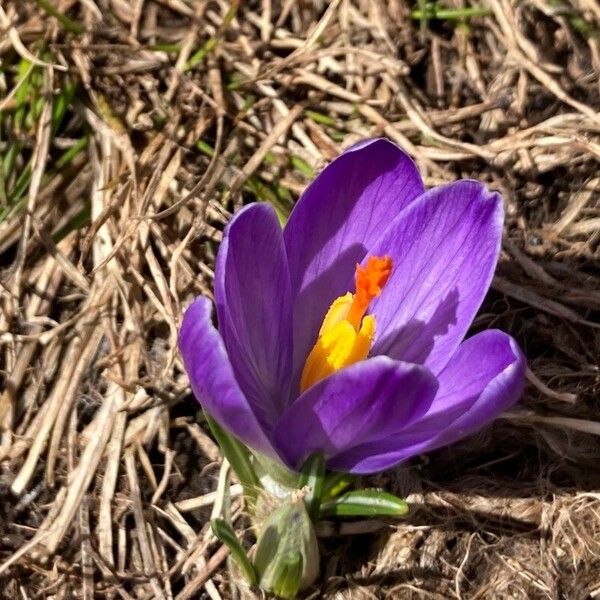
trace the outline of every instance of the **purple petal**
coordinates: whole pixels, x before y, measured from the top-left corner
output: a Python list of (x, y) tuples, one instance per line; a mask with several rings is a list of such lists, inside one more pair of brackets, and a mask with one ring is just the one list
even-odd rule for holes
[(384, 138), (362, 142), (352, 147), (327, 166), (304, 193), (296, 205), (284, 230), (285, 245), (288, 254), (293, 293), (295, 298), (294, 320), (295, 370), (299, 371), (315, 340), (326, 311), (335, 298), (352, 289), (355, 267), (386, 225), (424, 190), (422, 180), (412, 159), (394, 144)]
[(393, 271), (381, 295), (373, 302), (370, 310), (377, 318), (377, 335), (371, 354), (383, 354), (399, 360), (424, 364), (434, 373), (441, 371), (464, 337), (489, 287), (499, 255), (503, 220), (502, 198), (497, 193), (489, 193), (480, 182), (464, 180), (436, 188), (424, 194), (396, 219), (369, 251), (369, 255), (390, 255), (393, 261)]
[(231, 432), (246, 444), (270, 456), (276, 455), (256, 416), (237, 383), (220, 335), (211, 322), (212, 309), (210, 300), (199, 296), (186, 312), (181, 327), (179, 344), (185, 367), (195, 397), (206, 410), (218, 423)]
[(475, 432), (487, 425), (519, 399), (523, 389), (526, 361), (516, 342), (509, 335), (497, 330), (487, 330), (463, 342), (447, 366), (438, 377), (440, 385), (437, 395), (426, 414), (399, 433), (382, 440), (356, 447), (333, 460), (330, 468), (358, 473), (369, 473), (387, 469), (412, 456), (450, 444)]
[(449, 363), (438, 376), (440, 387), (433, 404), (422, 420), (421, 426), (435, 428), (447, 425), (449, 419), (453, 419), (451, 428), (446, 426), (430, 445), (428, 449), (440, 447), (454, 442), (477, 431), (492, 421), (502, 412), (514, 404), (519, 398), (523, 390), (525, 378), (526, 360), (516, 341), (510, 335), (498, 330), (486, 330), (472, 337), (462, 343)]
[(420, 366), (398, 362), (385, 357), (376, 357), (347, 367), (309, 388), (282, 416), (274, 435), (275, 444), (290, 465), (297, 466), (313, 452), (322, 451), (328, 459), (356, 445), (383, 438), (400, 430), (408, 423), (420, 417), (428, 408), (437, 390), (437, 382), (427, 369)]
[(288, 402), (291, 372), (292, 344), (291, 292), (288, 267), (281, 228), (272, 207), (256, 202), (236, 214), (227, 227), (218, 254), (215, 275), (215, 294), (219, 327), (237, 380), (244, 393), (253, 406), (263, 424), (273, 426)]

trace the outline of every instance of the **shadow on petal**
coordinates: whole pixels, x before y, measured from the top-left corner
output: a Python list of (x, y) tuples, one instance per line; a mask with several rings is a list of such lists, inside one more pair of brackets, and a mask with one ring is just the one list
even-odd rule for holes
[(424, 364), (434, 347), (436, 339), (446, 334), (452, 325), (457, 323), (457, 312), (459, 304), (459, 293), (458, 288), (453, 288), (439, 304), (435, 311), (427, 322), (416, 319), (412, 319), (376, 340), (377, 353), (389, 356), (394, 359), (419, 364)]

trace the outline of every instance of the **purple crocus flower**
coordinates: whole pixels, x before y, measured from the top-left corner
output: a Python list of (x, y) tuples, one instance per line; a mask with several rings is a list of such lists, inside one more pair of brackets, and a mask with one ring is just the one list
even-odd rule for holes
[(447, 445), (480, 429), (520, 398), (526, 362), (515, 340), (499, 330), (488, 330), (463, 339), (490, 285), (500, 250), (503, 220), (502, 198), (475, 181), (462, 180), (426, 191), (418, 171), (410, 157), (386, 139), (374, 139), (353, 146), (325, 168), (299, 199), (283, 231), (271, 206), (257, 202), (239, 211), (227, 226), (216, 262), (215, 293), (218, 330), (213, 326), (211, 302), (202, 296), (185, 312), (179, 345), (195, 396), (213, 418), (250, 447), (297, 469), (312, 452), (324, 452), (329, 469), (358, 473), (378, 472), (424, 452)]

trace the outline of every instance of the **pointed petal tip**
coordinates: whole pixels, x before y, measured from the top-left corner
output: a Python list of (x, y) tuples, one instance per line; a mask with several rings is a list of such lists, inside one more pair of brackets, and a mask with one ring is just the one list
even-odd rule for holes
[(274, 424), (278, 415), (286, 407), (289, 395), (292, 354), (292, 303), (288, 263), (283, 240), (283, 234), (273, 206), (265, 203), (252, 203), (237, 212), (226, 227), (217, 257), (214, 284), (219, 331), (242, 392), (259, 412), (260, 419), (270, 426)]
[(206, 319), (208, 314), (209, 319), (212, 312), (212, 302), (208, 297), (202, 296), (198, 296), (193, 301), (185, 310), (179, 330), (179, 335), (178, 342), (180, 350), (183, 353), (188, 351), (190, 340), (190, 336), (199, 322)]
[(415, 163), (405, 151), (385, 137), (360, 141), (349, 148), (324, 168), (304, 192), (296, 204), (284, 229), (284, 237), (288, 257), (293, 294), (295, 298), (294, 319), (295, 372), (300, 373), (302, 365), (315, 340), (324, 315), (334, 299), (352, 288), (355, 265), (363, 259), (367, 250), (379, 236), (392, 217), (403, 211), (424, 192), (424, 184)]

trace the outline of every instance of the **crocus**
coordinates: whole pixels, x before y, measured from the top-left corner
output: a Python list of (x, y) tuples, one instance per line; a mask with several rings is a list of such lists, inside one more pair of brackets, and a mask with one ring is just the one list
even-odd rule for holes
[(329, 469), (360, 474), (381, 471), (424, 452), (443, 447), (477, 431), (518, 400), (523, 387), (525, 360), (515, 340), (499, 330), (487, 330), (464, 339), (491, 283), (500, 250), (504, 214), (502, 198), (477, 181), (463, 180), (426, 190), (416, 166), (406, 153), (385, 138), (357, 143), (326, 167), (298, 200), (283, 231), (271, 206), (259, 202), (241, 209), (226, 227), (216, 262), (214, 291), (218, 329), (213, 325), (211, 300), (200, 296), (185, 312), (179, 344), (194, 394), (207, 412), (221, 425), (254, 450), (296, 470), (312, 453), (323, 452)]

